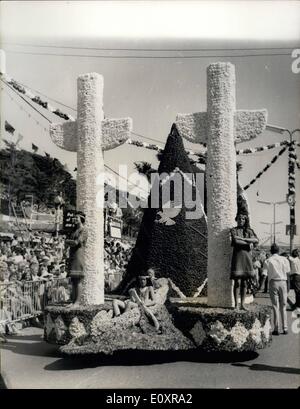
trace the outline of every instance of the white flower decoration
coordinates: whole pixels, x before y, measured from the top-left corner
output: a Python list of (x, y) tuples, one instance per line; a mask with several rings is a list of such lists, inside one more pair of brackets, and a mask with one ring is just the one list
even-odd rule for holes
[(91, 334), (94, 336), (99, 336), (104, 332), (112, 328), (113, 323), (112, 321), (113, 311), (111, 310), (108, 311), (102, 310), (96, 314), (91, 323)]
[(261, 336), (262, 330), (260, 321), (256, 318), (254, 323), (250, 331), (249, 332), (252, 338), (256, 343), (257, 344), (261, 343)]
[(72, 337), (75, 338), (76, 338), (87, 335), (84, 325), (81, 323), (77, 317), (74, 317), (71, 322), (69, 327), (69, 331)]
[(190, 332), (197, 346), (201, 346), (203, 342), (206, 337), (206, 333), (203, 328), (201, 321), (197, 321), (196, 323)]
[(230, 332), (225, 329), (223, 325), (220, 321), (216, 321), (215, 323), (211, 325), (211, 327), (210, 331), (208, 335), (212, 338), (219, 344), (223, 341)]
[(239, 322), (237, 322), (231, 331), (231, 336), (234, 342), (238, 347), (239, 348), (245, 343), (249, 334), (249, 332), (245, 327), (244, 325)]
[(55, 331), (57, 339), (57, 340), (61, 340), (65, 334), (67, 329), (67, 328), (61, 316), (60, 315), (56, 318), (55, 323)]

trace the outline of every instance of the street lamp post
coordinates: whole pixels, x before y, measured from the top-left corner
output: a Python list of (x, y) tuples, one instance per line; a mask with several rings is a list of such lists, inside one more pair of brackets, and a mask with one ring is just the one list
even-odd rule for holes
[(266, 127), (267, 130), (282, 134), (286, 131), (289, 135), (289, 152), (288, 175), (288, 186), (287, 201), (290, 207), (290, 223), (289, 227), (290, 243), (290, 254), (293, 249), (293, 244), (295, 233), (296, 233), (295, 214), (296, 197), (295, 190), (295, 163), (296, 157), (295, 146), (295, 142), (293, 136), (295, 133), (300, 132), (300, 129), (296, 129), (292, 131), (287, 129), (268, 124)]
[(273, 243), (276, 243), (276, 235), (281, 234), (278, 232), (276, 232), (276, 225), (284, 223), (281, 221), (278, 222), (269, 223), (265, 222), (259, 222), (262, 224), (270, 226), (270, 233), (265, 232), (265, 233), (270, 235), (269, 237), (270, 239), (271, 245), (273, 241)]
[(269, 225), (273, 226), (273, 243), (277, 242), (276, 241), (276, 233), (275, 228), (276, 230), (276, 224), (279, 224), (283, 222), (276, 222), (276, 205), (278, 205), (286, 203), (286, 201), (271, 202), (267, 201), (258, 200), (257, 202), (262, 204), (271, 205), (273, 206), (273, 223), (269, 223), (261, 222), (263, 224), (271, 224)]

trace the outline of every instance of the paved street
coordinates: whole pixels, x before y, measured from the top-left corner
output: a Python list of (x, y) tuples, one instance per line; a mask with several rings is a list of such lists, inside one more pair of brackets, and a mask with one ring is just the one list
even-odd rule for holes
[[(205, 355), (201, 356), (195, 352), (176, 355), (136, 353), (126, 354), (121, 354), (113, 358), (88, 357), (62, 358), (56, 347), (45, 343), (42, 338), (42, 330), (35, 328), (27, 328), (22, 331), (22, 336), (9, 337), (8, 343), (3, 345), (1, 356), (2, 375), (8, 388), (138, 388), (290, 388), (298, 388), (300, 384), (300, 364), (299, 335), (293, 334), (291, 330), (287, 336), (274, 337), (272, 345), (268, 348), (252, 355), (224, 356), (221, 362), (220, 357)], [(289, 324), (295, 320), (288, 312)], [(259, 300), (264, 303), (269, 300), (264, 297)]]

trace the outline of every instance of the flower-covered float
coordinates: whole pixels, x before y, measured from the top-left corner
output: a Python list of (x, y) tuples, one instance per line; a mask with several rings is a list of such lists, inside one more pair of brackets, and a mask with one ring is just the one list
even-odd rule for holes
[[(235, 77), (234, 66), (229, 63), (215, 63), (208, 66), (207, 112), (196, 114), (185, 114), (179, 115), (170, 135), (182, 149), (162, 153), (173, 165), (160, 163), (161, 172), (185, 174), (185, 180), (195, 187), (188, 175), (188, 160), (182, 144), (177, 142), (183, 137), (193, 142), (207, 144), (207, 162), (206, 171), (208, 215), (194, 220), (186, 220), (187, 209), (184, 205), (178, 212), (167, 212), (163, 209), (146, 209), (140, 231), (129, 272), (129, 277), (124, 277), (124, 287), (136, 272), (138, 263), (136, 256), (139, 250), (139, 257), (147, 267), (154, 267), (158, 278), (157, 294), (161, 293), (159, 302), (152, 309), (161, 326), (161, 331), (157, 334), (140, 308), (135, 308), (115, 318), (112, 313), (112, 299), (106, 298), (102, 304), (96, 305), (95, 300), (103, 300), (103, 283), (97, 286), (99, 263), (89, 277), (85, 277), (86, 297), (80, 307), (48, 306), (45, 310), (45, 341), (60, 345), (61, 352), (69, 354), (103, 353), (110, 354), (119, 350), (160, 350), (164, 351), (193, 350), (216, 351), (253, 351), (268, 346), (271, 341), (270, 307), (252, 304), (245, 311), (233, 310), (232, 282), (230, 278), (230, 261), (232, 252), (229, 233), (234, 224), (237, 206), (236, 162), (235, 143), (252, 139), (262, 132), (266, 123), (266, 111), (237, 111), (235, 105)], [(77, 200), (87, 215), (88, 227), (97, 238), (102, 220), (94, 226), (92, 218), (96, 197), (89, 196), (89, 200), (85, 200), (86, 186), (81, 182)], [(93, 173), (93, 178), (85, 178), (93, 193), (97, 192), (95, 172), (90, 169), (95, 162), (81, 164), (87, 176)], [(99, 262), (99, 246), (102, 239), (89, 244), (90, 251), (86, 253), (87, 265), (93, 264), (93, 253)], [(92, 158), (100, 152), (89, 145), (87, 133), (87, 144), (78, 144), (79, 157), (83, 157), (81, 149), (88, 149)], [(207, 298), (197, 298), (207, 276)], [(102, 293), (97, 297), (92, 294), (99, 289)], [(81, 124), (77, 131), (85, 130), (85, 125)], [(87, 85), (88, 92), (93, 92), (93, 88)], [(91, 97), (89, 102), (94, 103), (95, 98)], [(84, 120), (84, 115), (78, 119)], [(79, 139), (85, 137), (80, 134)]]

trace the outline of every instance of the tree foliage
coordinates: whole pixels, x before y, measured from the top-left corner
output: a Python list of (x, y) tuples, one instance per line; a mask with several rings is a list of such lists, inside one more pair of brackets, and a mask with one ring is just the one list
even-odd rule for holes
[(6, 147), (0, 150), (0, 172), (1, 194), (2, 198), (10, 199), (18, 202), (25, 200), (27, 195), (32, 195), (35, 203), (43, 203), (49, 206), (53, 206), (54, 197), (60, 192), (62, 192), (66, 203), (74, 206), (76, 203), (76, 182), (70, 173), (66, 171), (63, 165), (58, 159), (48, 156), (44, 156), (21, 149), (17, 149), (15, 144), (5, 141)]

